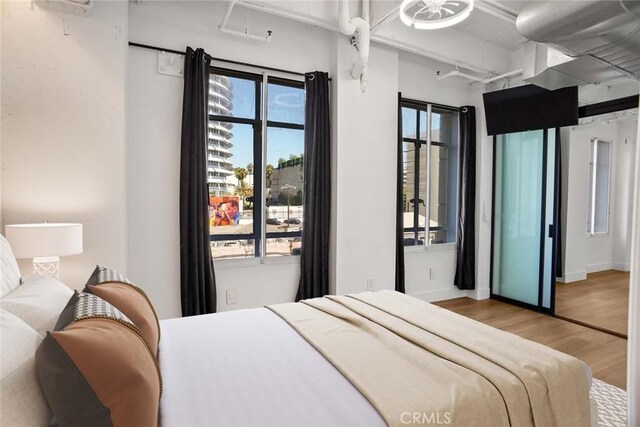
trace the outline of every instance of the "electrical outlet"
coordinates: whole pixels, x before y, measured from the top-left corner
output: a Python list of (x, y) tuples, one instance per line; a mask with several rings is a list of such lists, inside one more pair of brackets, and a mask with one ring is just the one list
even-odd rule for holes
[(369, 278), (371, 279), (367, 279), (366, 285), (367, 289), (367, 291), (374, 291), (375, 289), (375, 279)]
[(226, 290), (226, 303), (227, 305), (236, 304), (238, 301), (238, 296), (237, 289), (230, 289)]
[(435, 280), (436, 278), (436, 273), (434, 268), (430, 268), (429, 273), (430, 280)]

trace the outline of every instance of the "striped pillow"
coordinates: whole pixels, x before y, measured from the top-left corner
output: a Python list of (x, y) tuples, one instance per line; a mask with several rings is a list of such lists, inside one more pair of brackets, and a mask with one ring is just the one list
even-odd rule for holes
[(116, 307), (130, 319), (139, 329), (156, 357), (160, 338), (160, 331), (159, 322), (153, 306), (144, 291), (136, 286), (124, 276), (110, 269), (98, 266), (96, 268), (87, 282), (83, 292), (90, 293), (98, 296)]

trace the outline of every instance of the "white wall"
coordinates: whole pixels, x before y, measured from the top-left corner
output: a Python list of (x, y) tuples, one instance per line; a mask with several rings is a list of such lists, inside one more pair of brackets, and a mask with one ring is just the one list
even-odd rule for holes
[[(629, 302), (629, 315), (627, 367), (627, 421), (629, 426), (640, 425), (640, 197), (636, 197), (640, 189), (640, 168), (636, 167), (634, 173), (634, 191), (636, 196), (632, 203), (631, 256), (630, 291)], [(635, 165), (640, 165), (640, 149), (636, 148), (634, 158)], [(637, 124), (636, 141), (640, 141), (640, 124)]]
[[(125, 183), (124, 179), (125, 97), (127, 2), (97, 2), (89, 18), (46, 9), (27, 1), (3, 1), (2, 30), (2, 216), (5, 224), (29, 222), (80, 222), (84, 224), (84, 254), (61, 259), (61, 279), (72, 287), (81, 288), (97, 263), (125, 271)], [(21, 263), (23, 274), (30, 274), (29, 261)]]
[(616, 187), (615, 210), (611, 219), (615, 224), (613, 242), (613, 268), (622, 271), (630, 271), (631, 254), (632, 207), (634, 200), (635, 154), (637, 143), (637, 119), (633, 120), (617, 121), (616, 163), (614, 168)]
[(375, 45), (371, 47), (369, 85), (365, 94), (361, 93), (360, 82), (349, 77), (355, 53), (345, 37), (336, 37), (336, 68), (331, 70), (336, 93), (333, 105), (337, 119), (332, 125), (336, 127), (335, 154), (337, 160), (334, 165), (336, 186), (332, 202), (336, 207), (336, 216), (332, 218), (336, 233), (333, 251), (335, 258), (335, 293), (340, 294), (366, 291), (367, 280), (375, 280), (374, 289), (393, 289), (395, 285), (395, 229), (397, 110), (398, 72), (398, 55), (396, 51)]
[[(128, 276), (137, 283), (143, 283), (161, 318), (180, 316), (179, 213), (179, 166), (183, 78), (157, 74), (157, 52), (131, 47), (128, 51), (129, 58), (128, 75), (127, 211), (128, 223)], [(130, 7), (129, 32), (131, 41), (182, 50), (187, 46), (202, 47), (213, 56), (299, 71), (329, 70), (331, 35), (327, 31), (239, 8), (235, 9), (228, 28), (241, 28), (248, 16), (252, 32), (261, 33), (273, 28), (274, 36), (269, 44), (249, 41), (220, 33), (215, 24), (224, 12), (226, 4), (221, 2), (153, 2)], [(297, 290), (299, 275), (299, 257), (283, 259), (267, 259), (263, 265), (257, 259), (216, 261), (218, 311), (254, 307), (293, 300)], [(236, 289), (239, 303), (227, 306), (225, 297), (227, 289)]]

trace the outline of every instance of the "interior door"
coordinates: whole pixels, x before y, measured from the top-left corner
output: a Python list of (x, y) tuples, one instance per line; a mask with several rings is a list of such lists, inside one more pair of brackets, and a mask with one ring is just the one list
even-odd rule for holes
[(513, 302), (543, 311), (553, 311), (553, 289), (555, 285), (554, 250), (555, 229), (554, 224), (555, 215), (556, 145), (555, 130), (537, 130), (496, 136), (494, 148), (492, 260), (491, 279), (491, 297)]

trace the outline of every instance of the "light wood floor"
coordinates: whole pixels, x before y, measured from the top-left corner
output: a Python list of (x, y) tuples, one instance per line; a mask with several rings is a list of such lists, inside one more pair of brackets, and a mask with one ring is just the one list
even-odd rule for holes
[(556, 290), (556, 314), (619, 333), (626, 336), (628, 324), (629, 272), (610, 270), (587, 275), (587, 280), (568, 283), (557, 283)]
[(545, 345), (574, 356), (584, 361), (591, 367), (594, 377), (624, 389), (626, 384), (626, 364), (627, 340), (618, 337), (573, 323), (565, 321), (529, 310), (493, 300), (483, 300), (479, 301), (468, 298), (459, 298), (451, 300), (439, 302), (435, 304), (470, 318)]

